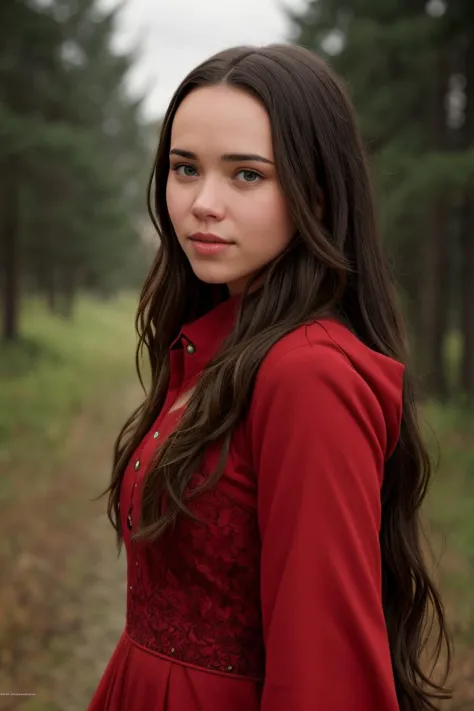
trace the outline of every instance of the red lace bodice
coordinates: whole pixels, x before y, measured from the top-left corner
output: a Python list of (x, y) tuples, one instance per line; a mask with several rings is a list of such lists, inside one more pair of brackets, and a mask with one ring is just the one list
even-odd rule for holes
[(174, 531), (169, 531), (155, 544), (133, 543), (129, 546), (130, 586), (128, 593), (127, 624), (129, 635), (140, 644), (180, 661), (218, 671), (263, 679), (264, 657), (260, 603), (259, 569), (260, 551), (256, 509), (237, 503), (218, 487), (195, 501), (192, 508), (203, 524), (181, 516)]

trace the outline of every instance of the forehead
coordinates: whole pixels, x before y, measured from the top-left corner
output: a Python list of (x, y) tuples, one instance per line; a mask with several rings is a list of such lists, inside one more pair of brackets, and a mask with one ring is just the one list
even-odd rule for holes
[(171, 134), (171, 147), (215, 153), (241, 152), (260, 152), (269, 158), (272, 153), (272, 141), (270, 120), (264, 107), (259, 101), (242, 90), (223, 85), (195, 89), (185, 98), (179, 107), (174, 118)]

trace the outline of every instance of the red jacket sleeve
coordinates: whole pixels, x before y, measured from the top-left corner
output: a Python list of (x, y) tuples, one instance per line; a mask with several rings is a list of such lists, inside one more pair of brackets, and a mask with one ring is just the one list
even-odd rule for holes
[(398, 708), (381, 598), (381, 563), (379, 533), (381, 512), (380, 493), (385, 456), (386, 424), (380, 402), (343, 353), (334, 349), (308, 345), (296, 348), (262, 366), (256, 384), (249, 422), (253, 456), (258, 479), (258, 511), (262, 542), (261, 575), (262, 614), (266, 652), (266, 672), (261, 711), (394, 711)]

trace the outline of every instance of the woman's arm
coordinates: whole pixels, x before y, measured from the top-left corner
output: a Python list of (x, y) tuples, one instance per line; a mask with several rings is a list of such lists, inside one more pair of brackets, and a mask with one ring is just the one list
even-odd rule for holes
[(291, 350), (265, 369), (265, 363), (257, 380), (250, 417), (251, 441), (259, 488), (259, 518), (262, 540), (261, 584), (263, 624), (267, 659), (262, 711), (394, 711), (398, 709), (381, 599), (381, 569), (379, 534), (381, 512), (380, 493), (386, 446), (386, 425), (382, 405), (345, 356), (334, 349), (308, 345)]

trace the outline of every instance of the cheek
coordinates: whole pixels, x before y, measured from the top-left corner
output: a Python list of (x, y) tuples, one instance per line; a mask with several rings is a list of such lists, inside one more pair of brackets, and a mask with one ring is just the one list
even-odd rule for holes
[(294, 230), (286, 201), (279, 190), (273, 189), (265, 194), (261, 195), (259, 200), (254, 204), (247, 214), (247, 218), (252, 224), (248, 224), (249, 232), (260, 236), (260, 246), (270, 250), (279, 250), (285, 248), (290, 241), (292, 237)]
[(166, 202), (169, 215), (175, 229), (179, 229), (179, 225), (182, 219), (185, 209), (182, 192), (169, 180), (167, 184), (166, 193)]

